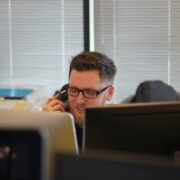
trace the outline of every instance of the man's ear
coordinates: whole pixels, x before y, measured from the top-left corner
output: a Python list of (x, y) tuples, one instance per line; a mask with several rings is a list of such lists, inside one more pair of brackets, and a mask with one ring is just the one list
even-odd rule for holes
[(114, 86), (111, 86), (108, 88), (107, 101), (110, 101), (111, 100), (114, 93)]

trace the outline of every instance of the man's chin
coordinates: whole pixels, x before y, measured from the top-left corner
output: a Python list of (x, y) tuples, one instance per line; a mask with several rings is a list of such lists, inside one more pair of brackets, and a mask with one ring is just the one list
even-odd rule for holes
[(75, 120), (77, 125), (81, 127), (82, 127), (84, 120), (84, 115), (81, 114), (80, 116), (79, 114), (75, 116)]
[(75, 108), (71, 110), (72, 115), (73, 114), (75, 121), (78, 126), (82, 127), (84, 120), (84, 109), (76, 108)]

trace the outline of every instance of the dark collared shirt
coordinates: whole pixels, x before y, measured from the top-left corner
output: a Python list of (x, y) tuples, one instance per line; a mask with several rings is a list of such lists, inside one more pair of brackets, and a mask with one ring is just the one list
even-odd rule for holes
[(82, 148), (82, 139), (83, 133), (83, 129), (76, 124), (75, 123), (76, 132), (78, 145), (80, 152)]

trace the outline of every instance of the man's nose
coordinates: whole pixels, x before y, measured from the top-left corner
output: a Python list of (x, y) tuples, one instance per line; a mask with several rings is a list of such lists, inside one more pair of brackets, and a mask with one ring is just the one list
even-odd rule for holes
[(82, 91), (80, 92), (79, 93), (77, 97), (77, 101), (83, 101), (84, 103), (84, 96)]

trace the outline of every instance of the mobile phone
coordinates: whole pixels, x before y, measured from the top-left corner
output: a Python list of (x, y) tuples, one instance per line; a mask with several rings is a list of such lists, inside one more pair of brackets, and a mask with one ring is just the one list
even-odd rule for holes
[(66, 109), (65, 107), (66, 111), (69, 111), (69, 106), (68, 95), (67, 91), (68, 87), (68, 84), (66, 84), (55, 94), (57, 95), (57, 99), (58, 99), (63, 102), (64, 102), (64, 103), (66, 107)]

